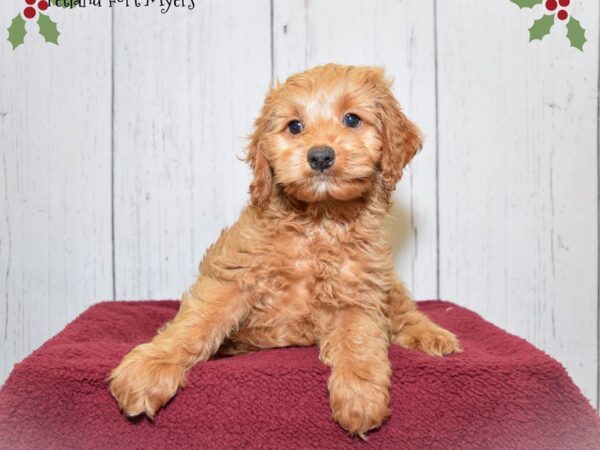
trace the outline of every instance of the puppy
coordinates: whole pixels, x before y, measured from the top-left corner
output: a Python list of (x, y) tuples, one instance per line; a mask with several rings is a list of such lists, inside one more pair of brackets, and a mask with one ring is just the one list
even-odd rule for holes
[(390, 343), (438, 356), (460, 351), (458, 339), (418, 311), (409, 294), (394, 273), (391, 246), (381, 226), (391, 204), (390, 196), (408, 163), (423, 144), (418, 128), (402, 113), (381, 68), (327, 64), (292, 76), (283, 84), (270, 89), (250, 140), (247, 158), (254, 174), (249, 191), (251, 200), (236, 224), (222, 232), (218, 240), (209, 248), (200, 265), (200, 276), (183, 296), (177, 316), (149, 342), (134, 348), (110, 374), (110, 391), (128, 417), (144, 413), (151, 417), (184, 385), (187, 371), (196, 363), (217, 354), (240, 354), (266, 348), (319, 345), (321, 360), (331, 368), (328, 386), (332, 417), (347, 431), (361, 436), (380, 425), (389, 414), (391, 369), (388, 353)]

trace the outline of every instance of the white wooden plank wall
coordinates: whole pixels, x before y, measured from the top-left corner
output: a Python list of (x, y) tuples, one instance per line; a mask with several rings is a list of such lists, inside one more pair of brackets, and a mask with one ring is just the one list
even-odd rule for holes
[(528, 27), (540, 13), (521, 10), (508, 2), (478, 2), (462, 0), (437, 3), (439, 156), (440, 295), (470, 307), (501, 327), (526, 338), (561, 361), (589, 399), (597, 401), (598, 340), (598, 212), (597, 208), (598, 96), (598, 2), (575, 1), (570, 10), (586, 23), (588, 40), (584, 53), (568, 48), (564, 26), (555, 25), (551, 36), (540, 42), (527, 43)]
[(0, 102), (0, 382), (4, 381), (13, 365), (61, 329), (92, 303), (112, 297), (111, 232), (111, 157), (110, 152), (111, 86), (110, 11), (53, 11), (52, 17), (65, 37), (58, 47), (46, 44), (38, 33), (37, 23), (29, 23), (24, 45), (13, 52), (4, 29), (25, 3), (3, 1), (0, 11)]
[[(163, 16), (156, 8), (52, 11), (62, 33), (60, 48), (33, 43), (13, 52), (8, 43), (0, 44), (0, 334), (0, 383), (14, 364), (94, 302), (104, 299), (177, 298), (193, 279), (201, 255), (223, 227), (233, 222), (247, 199), (249, 169), (238, 159), (272, 77), (283, 81), (291, 73), (325, 62), (384, 65), (396, 81), (393, 87), (406, 112), (422, 129), (427, 142), (401, 181), (390, 226), (396, 237), (398, 270), (419, 299), (443, 297), (476, 310), (487, 319), (533, 342), (561, 361), (588, 398), (597, 405), (598, 385), (598, 46), (599, 14), (597, 2), (573, 1), (572, 10), (588, 30), (584, 54), (569, 48), (561, 26), (542, 42), (529, 44), (527, 30), (539, 12), (521, 10), (507, 0), (498, 2), (413, 0), (200, 0), (193, 11), (174, 10)], [(2, 5), (0, 23), (8, 24), (18, 9)]]
[(250, 174), (245, 164), (236, 158), (243, 156), (246, 139), (270, 82), (271, 60), (270, 5), (268, 0), (215, 0), (198, 2), (194, 11), (176, 10), (167, 19), (152, 9), (115, 10), (115, 80), (114, 159), (115, 282), (117, 298), (177, 298), (193, 281), (204, 250), (217, 238), (221, 229), (235, 221), (246, 201)]

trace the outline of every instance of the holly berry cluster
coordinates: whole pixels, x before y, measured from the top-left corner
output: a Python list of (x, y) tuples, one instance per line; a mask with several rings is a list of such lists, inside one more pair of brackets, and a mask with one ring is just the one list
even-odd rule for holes
[(517, 5), (521, 8), (527, 8), (531, 9), (543, 3), (545, 7), (551, 14), (545, 14), (535, 20), (533, 24), (529, 29), (529, 41), (542, 40), (545, 36), (549, 35), (557, 19), (559, 23), (561, 22), (566, 24), (566, 36), (572, 46), (583, 52), (583, 46), (587, 40), (585, 36), (585, 30), (579, 21), (565, 9), (570, 5), (570, 0), (509, 0), (513, 3)]
[[(34, 6), (28, 6), (23, 10), (23, 15), (28, 19), (32, 19), (36, 16), (37, 12)], [(49, 5), (46, 0), (40, 0), (37, 4), (37, 8), (41, 11), (46, 11)], [(35, 5), (37, 0), (25, 0), (26, 5)]]
[[(544, 3), (547, 10), (552, 12), (556, 10), (559, 6), (565, 8), (569, 6), (571, 0), (559, 0), (557, 5), (557, 0), (548, 0)], [(560, 20), (563, 21), (567, 19), (569, 15), (565, 9), (561, 9), (556, 13), (556, 17)]]

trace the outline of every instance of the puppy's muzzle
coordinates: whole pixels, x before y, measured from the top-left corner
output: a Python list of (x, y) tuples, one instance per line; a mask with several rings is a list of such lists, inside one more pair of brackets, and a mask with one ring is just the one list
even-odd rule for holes
[(316, 147), (309, 150), (307, 157), (308, 162), (310, 166), (313, 170), (323, 171), (333, 165), (335, 160), (335, 153), (333, 149), (329, 147)]

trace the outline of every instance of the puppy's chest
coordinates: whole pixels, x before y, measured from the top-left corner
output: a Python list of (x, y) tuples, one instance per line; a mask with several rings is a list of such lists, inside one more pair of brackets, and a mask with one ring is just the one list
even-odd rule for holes
[(276, 268), (271, 277), (264, 278), (268, 286), (269, 300), (274, 305), (294, 306), (301, 310), (309, 309), (315, 306), (334, 303), (344, 296), (344, 292), (357, 282), (369, 269), (366, 253), (351, 233), (344, 230), (318, 229), (299, 234), (291, 233), (282, 234), (273, 240), (269, 255), (270, 261), (264, 261), (264, 267)]

